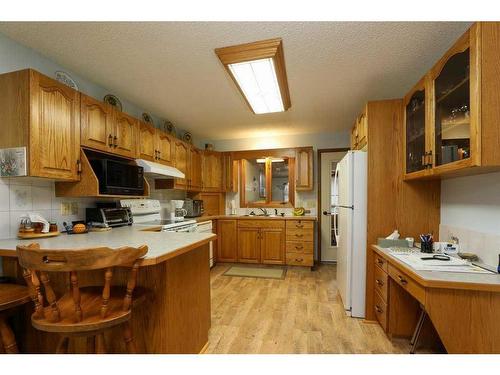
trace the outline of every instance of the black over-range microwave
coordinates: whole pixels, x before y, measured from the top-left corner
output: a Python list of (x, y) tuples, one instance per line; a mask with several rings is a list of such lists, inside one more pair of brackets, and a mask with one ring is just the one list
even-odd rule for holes
[(99, 159), (90, 159), (91, 165), (99, 181), (99, 191), (101, 194), (116, 195), (144, 195), (144, 177), (143, 167), (122, 162), (110, 159)]

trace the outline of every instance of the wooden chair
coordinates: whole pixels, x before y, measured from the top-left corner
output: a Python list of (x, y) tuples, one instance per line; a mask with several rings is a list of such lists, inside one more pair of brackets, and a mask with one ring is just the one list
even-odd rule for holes
[(8, 325), (6, 320), (11, 310), (28, 302), (30, 299), (28, 287), (16, 284), (2, 283), (0, 285), (0, 337), (5, 353), (10, 354), (18, 353), (18, 350), (14, 334)]
[[(135, 348), (129, 323), (131, 316), (132, 296), (135, 302), (144, 299), (146, 291), (141, 288), (135, 288), (140, 258), (148, 252), (147, 245), (136, 248), (128, 247), (113, 249), (104, 247), (100, 248), (73, 250), (48, 250), (40, 249), (38, 243), (27, 246), (17, 246), (18, 260), (24, 271), (24, 277), (31, 291), (31, 297), (36, 307), (31, 319), (33, 327), (41, 331), (58, 333), (60, 337), (56, 353), (68, 353), (69, 338), (77, 336), (87, 337), (87, 352), (105, 353), (104, 330), (123, 324), (124, 342), (129, 353), (135, 353)], [(78, 271), (103, 270), (104, 286), (78, 287)], [(63, 272), (69, 275), (69, 290), (58, 299), (50, 283), (49, 272)], [(131, 266), (126, 287), (111, 286), (113, 269), (118, 266)]]

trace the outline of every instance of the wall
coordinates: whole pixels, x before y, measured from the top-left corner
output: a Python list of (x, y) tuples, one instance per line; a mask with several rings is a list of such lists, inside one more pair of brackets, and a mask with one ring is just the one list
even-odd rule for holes
[(498, 254), (500, 254), (500, 172), (481, 175), (463, 177), (443, 180), (441, 184), (441, 215), (440, 238), (443, 242), (449, 240), (451, 235), (457, 236), (460, 241), (460, 248), (465, 252), (476, 252), (484, 263), (496, 267), (498, 263)]

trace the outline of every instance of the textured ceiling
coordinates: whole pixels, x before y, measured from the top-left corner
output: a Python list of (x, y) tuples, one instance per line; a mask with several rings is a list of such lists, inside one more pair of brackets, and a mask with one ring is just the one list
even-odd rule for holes
[[(467, 27), (467, 23), (428, 22), (423, 23), (359, 22), (213, 22), (196, 22), (76, 23), (64, 22), (60, 23), (0, 23), (0, 31), (86, 78), (107, 88), (116, 95), (171, 121), (179, 127), (191, 131), (198, 137), (209, 139), (224, 139), (273, 134), (292, 134), (325, 132), (348, 129), (365, 101), (370, 100), (402, 97)], [(214, 53), (214, 48), (264, 39), (282, 37), (292, 105), (287, 113), (255, 115), (250, 111)]]

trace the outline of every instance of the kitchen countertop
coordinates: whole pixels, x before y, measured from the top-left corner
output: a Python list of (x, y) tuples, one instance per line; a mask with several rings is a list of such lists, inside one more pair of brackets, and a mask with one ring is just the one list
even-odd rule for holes
[(427, 287), (444, 288), (469, 289), (483, 290), (500, 292), (500, 274), (480, 274), (457, 272), (427, 271), (422, 271), (414, 269), (391, 255), (390, 250), (376, 245), (372, 245), (372, 248), (383, 257), (387, 259), (392, 263), (396, 264), (405, 270), (409, 270), (410, 276), (418, 280), (418, 282)]
[(16, 257), (16, 245), (21, 244), (39, 243), (41, 248), (52, 249), (72, 249), (76, 250), (84, 248), (104, 247), (117, 248), (126, 246), (137, 247), (144, 245), (148, 246), (148, 252), (143, 259), (141, 266), (147, 266), (157, 264), (182, 254), (216, 239), (216, 235), (208, 233), (186, 233), (166, 232), (144, 231), (144, 227), (127, 226), (114, 228), (112, 230), (103, 232), (91, 232), (83, 234), (68, 235), (64, 233), (56, 237), (45, 238), (26, 240), (14, 239), (0, 240), (0, 256), (7, 257)]
[(246, 215), (209, 215), (203, 216), (193, 218), (198, 222), (221, 219), (234, 220), (296, 220), (313, 221), (317, 221), (317, 216), (307, 216), (309, 215), (301, 216), (292, 216), (290, 215), (282, 217), (280, 216), (268, 216)]

